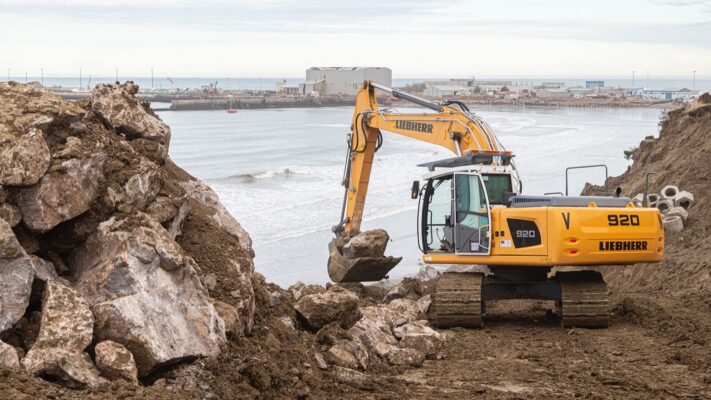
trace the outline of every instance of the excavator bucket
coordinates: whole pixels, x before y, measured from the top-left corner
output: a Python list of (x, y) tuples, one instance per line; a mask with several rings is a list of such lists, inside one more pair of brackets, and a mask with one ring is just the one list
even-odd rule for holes
[(386, 277), (390, 270), (396, 266), (401, 261), (402, 257), (360, 257), (352, 259), (345, 258), (338, 247), (336, 238), (329, 243), (329, 250), (328, 271), (330, 279), (335, 283), (354, 282), (378, 281)]

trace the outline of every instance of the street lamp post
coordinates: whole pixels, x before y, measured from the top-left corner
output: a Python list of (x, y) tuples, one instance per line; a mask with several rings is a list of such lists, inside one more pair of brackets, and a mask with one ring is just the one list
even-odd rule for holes
[(696, 70), (694, 70), (693, 73), (693, 77), (692, 90), (695, 90), (695, 82)]

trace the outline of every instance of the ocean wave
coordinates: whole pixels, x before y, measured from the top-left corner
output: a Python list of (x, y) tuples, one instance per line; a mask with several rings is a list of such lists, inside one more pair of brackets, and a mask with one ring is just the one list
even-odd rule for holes
[(250, 181), (268, 179), (278, 177), (287, 177), (300, 174), (302, 173), (297, 172), (290, 168), (284, 168), (282, 169), (272, 170), (258, 171), (256, 172), (239, 174), (218, 178), (209, 179), (208, 181), (220, 182), (223, 181)]

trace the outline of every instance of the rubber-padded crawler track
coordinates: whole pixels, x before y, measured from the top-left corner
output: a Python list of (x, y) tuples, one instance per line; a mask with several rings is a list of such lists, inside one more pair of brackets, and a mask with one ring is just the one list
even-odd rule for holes
[(606, 328), (608, 326), (609, 314), (609, 303), (607, 286), (601, 274), (596, 271), (587, 270), (582, 271), (556, 272), (556, 278), (560, 284), (561, 292), (561, 299), (559, 303), (562, 327)]
[(454, 327), (466, 327), (473, 328), (482, 326), (482, 310), (481, 287), (484, 274), (467, 272), (448, 272), (443, 274), (438, 282), (429, 314), (431, 322), (437, 327), (443, 328)]

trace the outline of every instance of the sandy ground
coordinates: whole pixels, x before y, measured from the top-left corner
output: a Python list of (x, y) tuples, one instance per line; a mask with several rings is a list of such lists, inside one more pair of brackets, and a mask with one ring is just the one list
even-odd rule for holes
[(474, 398), (522, 398), (627, 398), (631, 399), (672, 398), (711, 399), (711, 324), (707, 315), (664, 300), (641, 294), (616, 294), (614, 298), (614, 315), (609, 329), (562, 329), (556, 319), (546, 312), (554, 304), (543, 302), (508, 301), (488, 306), (489, 317), (484, 328), (479, 330), (456, 329), (446, 330), (449, 342), (441, 360), (427, 361), (422, 368), (409, 370), (400, 375), (389, 375), (387, 380), (399, 387), (401, 398), (442, 398), (451, 399)]

